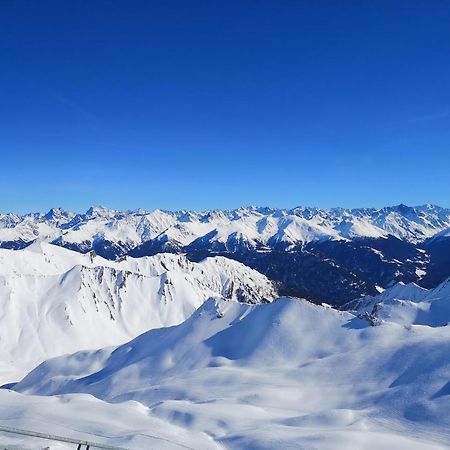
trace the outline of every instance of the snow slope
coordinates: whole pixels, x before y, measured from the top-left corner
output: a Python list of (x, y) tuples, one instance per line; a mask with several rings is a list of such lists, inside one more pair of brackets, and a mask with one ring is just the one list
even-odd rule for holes
[(376, 321), (388, 320), (394, 322), (407, 326), (412, 325), (425, 325), (433, 327), (441, 327), (447, 325), (450, 321), (450, 280), (449, 278), (435, 288), (428, 290), (421, 287), (413, 283), (406, 284), (402, 283), (397, 284), (378, 295), (374, 296), (366, 296), (348, 303), (341, 308), (345, 310), (350, 310), (359, 315), (364, 315), (369, 316)]
[[(217, 450), (222, 448), (207, 434), (186, 429), (168, 422), (150, 414), (148, 408), (140, 403), (131, 401), (113, 405), (88, 395), (72, 395), (49, 397), (21, 395), (9, 390), (0, 389), (0, 425), (34, 431), (39, 430), (49, 434), (111, 445), (122, 448), (154, 449), (163, 450)], [(0, 445), (11, 450), (73, 450), (77, 447), (73, 444), (67, 444), (0, 432)]]
[[(208, 436), (215, 441), (209, 442), (225, 448), (279, 449), (290, 448), (326, 449), (347, 448), (370, 449), (442, 449), (450, 447), (450, 405), (448, 401), (450, 378), (450, 327), (407, 326), (387, 321), (375, 327), (349, 313), (314, 305), (303, 300), (283, 298), (270, 304), (250, 305), (235, 302), (208, 300), (188, 319), (178, 326), (150, 331), (121, 346), (55, 358), (40, 365), (13, 388), (27, 395), (13, 399), (35, 399), (34, 395), (58, 395), (57, 399), (47, 399), (56, 403), (87, 400), (86, 393), (108, 402), (119, 411), (136, 400), (144, 409), (146, 418), (162, 420), (166, 425), (191, 431), (191, 439), (198, 439), (199, 447), (204, 443), (200, 436)], [(147, 448), (141, 442), (130, 440), (130, 448)], [(147, 432), (160, 431), (154, 424)], [(54, 419), (44, 416), (51, 426)]]
[(22, 250), (0, 250), (0, 381), (14, 381), (39, 362), (50, 357), (83, 349), (89, 349), (122, 343), (149, 329), (174, 325), (182, 322), (207, 299), (212, 297), (255, 303), (273, 300), (275, 293), (272, 284), (265, 276), (237, 262), (221, 257), (209, 258), (199, 263), (191, 263), (182, 255), (163, 254), (137, 259), (127, 257), (119, 261), (109, 261), (92, 254), (82, 254), (45, 243), (36, 243)]

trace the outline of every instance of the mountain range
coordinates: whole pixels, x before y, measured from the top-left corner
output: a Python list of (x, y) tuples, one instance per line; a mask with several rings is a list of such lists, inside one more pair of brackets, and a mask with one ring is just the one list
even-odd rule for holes
[(264, 274), (276, 283), (280, 294), (305, 297), (313, 301), (340, 305), (355, 297), (375, 294), (399, 282), (407, 283), (414, 282), (426, 288), (434, 287), (450, 275), (450, 209), (428, 204), (414, 207), (401, 204), (393, 207), (348, 209), (341, 208), (325, 209), (302, 207), (287, 209), (252, 207), (224, 211), (216, 210), (203, 212), (181, 211), (172, 212), (159, 210), (148, 212), (142, 210), (122, 212), (102, 207), (91, 207), (85, 214), (76, 214), (56, 207), (45, 214), (36, 213), (23, 215), (9, 214), (0, 215), (0, 248), (21, 249), (36, 241), (47, 242), (82, 253), (93, 251), (105, 259), (116, 260), (125, 256), (140, 257), (165, 253), (182, 254), (192, 261), (200, 261), (209, 256), (222, 256), (236, 260)]
[[(334, 448), (441, 450), (450, 447), (450, 365), (447, 357), (450, 347), (449, 210), (429, 205), (412, 208), (401, 205), (382, 209), (344, 210), (245, 208), (232, 211), (188, 212), (119, 212), (97, 207), (79, 215), (55, 209), (46, 214), (2, 215), (0, 224), (0, 425), (78, 438), (129, 449), (262, 449), (309, 448), (319, 450)], [(7, 448), (38, 448), (32, 437), (8, 436)], [(72, 448), (51, 442), (51, 449)]]

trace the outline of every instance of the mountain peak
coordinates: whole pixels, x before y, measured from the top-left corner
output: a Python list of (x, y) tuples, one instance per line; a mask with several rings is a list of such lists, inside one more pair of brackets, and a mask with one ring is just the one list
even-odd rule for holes
[(93, 205), (95, 206), (91, 206), (86, 212), (85, 215), (92, 218), (103, 217), (110, 218), (114, 216), (117, 212), (118, 211), (103, 206), (97, 205)]

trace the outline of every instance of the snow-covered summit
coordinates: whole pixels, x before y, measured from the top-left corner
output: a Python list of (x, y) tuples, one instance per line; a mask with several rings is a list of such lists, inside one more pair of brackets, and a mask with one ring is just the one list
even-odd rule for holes
[(349, 209), (339, 208), (325, 209), (302, 207), (287, 209), (252, 207), (221, 211), (217, 210), (203, 212), (179, 211), (174, 212), (158, 210), (151, 212), (140, 210), (123, 212), (99, 206), (91, 207), (85, 214), (75, 214), (56, 207), (45, 214), (30, 214), (24, 215), (0, 214), (0, 242), (13, 248), (12, 242), (27, 243), (39, 238), (84, 251), (93, 248), (100, 242), (115, 246), (117, 254), (123, 254), (132, 249), (154, 239), (176, 242), (179, 246), (187, 246), (197, 240), (215, 242), (217, 246), (239, 245), (251, 248), (282, 245), (288, 247), (325, 239), (346, 240), (361, 237), (385, 237), (390, 235), (411, 242), (419, 242), (450, 228), (450, 210), (432, 205), (412, 207), (399, 205), (394, 207)]

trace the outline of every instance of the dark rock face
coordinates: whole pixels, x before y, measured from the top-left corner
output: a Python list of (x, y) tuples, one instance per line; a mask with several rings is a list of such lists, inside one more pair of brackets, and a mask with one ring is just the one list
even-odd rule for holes
[(107, 240), (96, 240), (92, 246), (92, 250), (98, 255), (106, 259), (115, 260), (124, 255), (129, 251), (130, 251), (130, 247), (125, 244), (121, 242), (114, 242)]
[(376, 295), (378, 286), (387, 287), (399, 281), (409, 282), (419, 280), (415, 269), (425, 267), (429, 256), (414, 245), (392, 237), (387, 239), (359, 239), (351, 242), (339, 241), (328, 241), (305, 245), (288, 251), (280, 248), (272, 249), (240, 249), (236, 251), (230, 251), (223, 246), (219, 248), (215, 242), (212, 248), (205, 245), (205, 240), (197, 240), (182, 250), (190, 260), (199, 261), (206, 257), (218, 255), (237, 260), (264, 274), (277, 283), (280, 294), (305, 297), (313, 301), (324, 301), (337, 306), (351, 299), (364, 295)]
[(357, 238), (350, 242), (336, 241), (330, 241), (309, 246), (311, 251), (321, 259), (332, 259), (338, 266), (346, 269), (357, 275), (358, 279), (366, 281), (366, 285), (387, 287), (397, 282), (402, 281), (406, 283), (418, 281), (417, 269), (424, 270), (430, 258), (413, 244), (391, 236), (385, 239)]
[(159, 253), (173, 253), (177, 254), (182, 253), (183, 248), (182, 245), (175, 241), (166, 239), (165, 236), (161, 238), (157, 238), (150, 240), (131, 250), (127, 254), (133, 257), (152, 256)]
[(81, 253), (87, 253), (92, 250), (93, 250), (91, 241), (85, 241), (78, 243), (73, 243), (62, 240), (64, 239), (58, 238), (51, 242), (52, 244), (57, 245), (64, 248)]
[(98, 255), (106, 259), (115, 260), (127, 254), (132, 248), (121, 242), (114, 242), (103, 239), (98, 239), (93, 242), (89, 241), (85, 241), (78, 243), (73, 243), (65, 241), (61, 239), (57, 239), (51, 243), (80, 253), (87, 253), (93, 250)]
[(426, 251), (429, 256), (430, 260), (427, 267), (427, 272), (420, 283), (423, 287), (430, 288), (435, 287), (450, 276), (450, 237), (439, 237), (426, 240), (422, 245), (422, 248)]
[(19, 240), (15, 241), (4, 241), (0, 242), (0, 248), (16, 250), (19, 250), (27, 247), (32, 244), (33, 241), (28, 241)]

